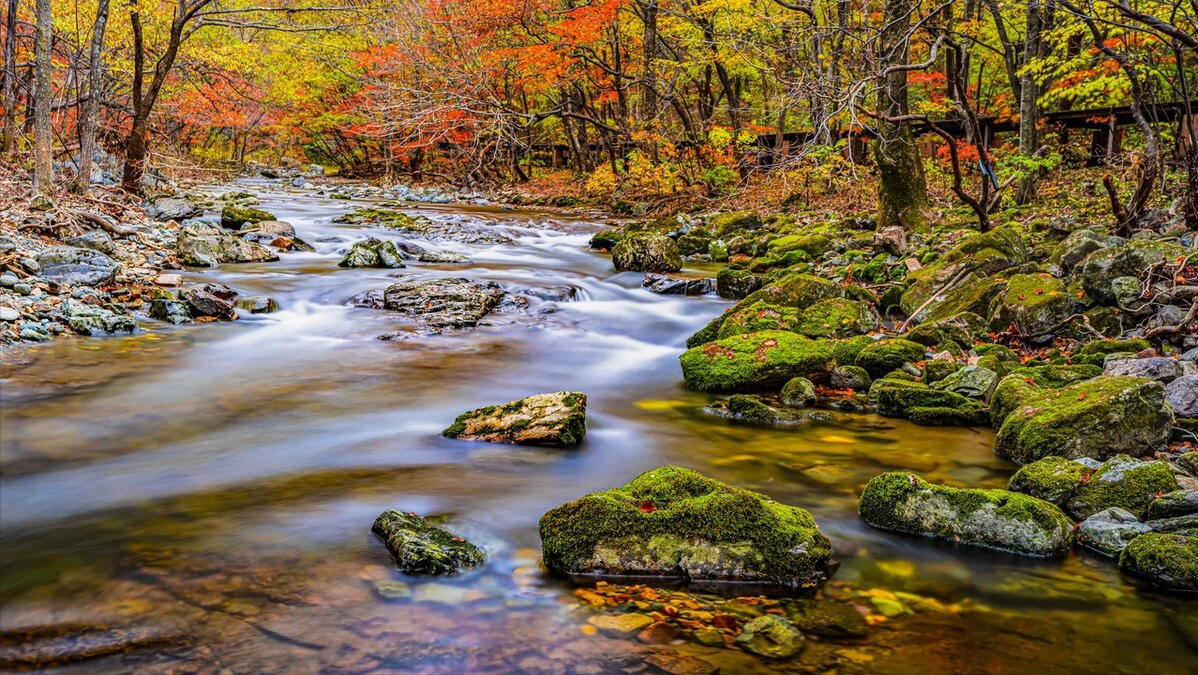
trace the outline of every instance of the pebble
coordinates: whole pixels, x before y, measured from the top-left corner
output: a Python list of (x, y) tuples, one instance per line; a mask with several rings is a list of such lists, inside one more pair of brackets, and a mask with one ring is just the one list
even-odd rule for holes
[(605, 634), (615, 637), (626, 638), (636, 634), (647, 628), (654, 623), (652, 618), (643, 614), (632, 613), (616, 615), (603, 614), (590, 617), (587, 622)]
[(27, 257), (23, 257), (19, 259), (19, 263), (31, 274), (38, 274), (41, 270), (41, 266), (37, 261)]
[(18, 283), (13, 286), (13, 290), (24, 295), (29, 295), (33, 290), (33, 286), (27, 283), (21, 282), (23, 283)]
[(0, 286), (10, 288), (19, 283), (19, 278), (14, 274), (10, 272), (6, 272), (0, 275)]
[(0, 320), (7, 322), (12, 322), (18, 320), (20, 317), (20, 312), (14, 308), (8, 307), (0, 307)]

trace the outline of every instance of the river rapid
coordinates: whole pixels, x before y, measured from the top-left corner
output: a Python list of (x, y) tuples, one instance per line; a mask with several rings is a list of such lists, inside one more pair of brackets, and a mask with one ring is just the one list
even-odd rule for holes
[[(6, 671), (40, 663), (66, 673), (651, 673), (680, 672), (701, 660), (726, 673), (1198, 673), (1198, 607), (1140, 587), (1109, 562), (1082, 551), (1064, 560), (1038, 561), (873, 530), (857, 520), (856, 499), (866, 480), (886, 470), (911, 470), (934, 482), (1000, 488), (1014, 469), (993, 453), (990, 429), (921, 427), (875, 415), (829, 411), (830, 419), (782, 429), (747, 426), (701, 412), (714, 397), (684, 389), (678, 363), (686, 338), (731, 304), (715, 297), (660, 296), (641, 288), (641, 274), (614, 272), (609, 258), (586, 247), (601, 221), (484, 207), (412, 205), (410, 213), (486, 227), (512, 240), (500, 245), (424, 240), (378, 228), (332, 223), (333, 218), (365, 202), (334, 200), (258, 180), (232, 186), (261, 193), (261, 207), (288, 221), (317, 252), (283, 254), (280, 262), (185, 271), (189, 283), (220, 282), (244, 294), (273, 296), (282, 310), (229, 323), (182, 327), (143, 321), (144, 330), (130, 337), (67, 339), (5, 353), (0, 392), (0, 663)], [(899, 598), (907, 608), (856, 640), (811, 640), (806, 652), (789, 661), (765, 661), (736, 649), (615, 639), (585, 629), (588, 612), (570, 584), (540, 570), (537, 518), (553, 507), (665, 464), (681, 465), (809, 510), (833, 543), (839, 568), (827, 593)], [(525, 310), (489, 316), (477, 329), (382, 342), (377, 337), (409, 325), (388, 312), (347, 306), (350, 297), (409, 277), (456, 276), (495, 281), (529, 299)], [(588, 436), (579, 449), (565, 450), (453, 441), (438, 435), (460, 412), (538, 392), (578, 390), (588, 394)], [(389, 507), (431, 515), (488, 549), (490, 561), (483, 570), (453, 580), (404, 578), (369, 528), (375, 517)], [(411, 263), (403, 270), (338, 269), (337, 262), (349, 245), (368, 236), (408, 240), (470, 257), (467, 265)], [(408, 585), (401, 599), (379, 593), (390, 581)]]

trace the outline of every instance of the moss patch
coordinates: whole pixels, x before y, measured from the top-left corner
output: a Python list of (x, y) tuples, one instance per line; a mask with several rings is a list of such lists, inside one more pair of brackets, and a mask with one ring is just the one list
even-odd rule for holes
[(831, 346), (826, 342), (810, 340), (796, 334), (782, 331), (765, 331), (730, 337), (690, 349), (679, 358), (687, 386), (702, 391), (725, 392), (743, 392), (775, 390), (793, 377), (802, 376), (817, 382), (823, 381), (834, 365)]
[(1158, 496), (1178, 489), (1178, 484), (1170, 468), (1164, 462), (1154, 461), (1144, 462), (1125, 455), (1117, 455), (1108, 460), (1083, 483), (1078, 486), (1075, 496), (1068, 501), (1066, 508), (1076, 519), (1083, 520), (1094, 514), (1112, 507), (1119, 507), (1142, 519), (1150, 503)]
[(901, 339), (886, 339), (875, 342), (864, 348), (857, 356), (854, 364), (865, 369), (873, 378), (881, 377), (907, 363), (911, 363), (924, 360), (926, 349), (922, 344)]
[(1008, 490), (1025, 494), (1050, 502), (1059, 506), (1064, 504), (1076, 491), (1089, 476), (1091, 471), (1084, 465), (1061, 457), (1051, 456), (1036, 461), (1020, 468), (1008, 481)]
[(1119, 563), (1122, 569), (1147, 578), (1155, 584), (1170, 589), (1192, 591), (1198, 591), (1198, 537), (1172, 534), (1146, 533), (1133, 540), (1120, 555)]
[(485, 560), (485, 554), (473, 544), (442, 529), (429, 525), (418, 515), (389, 509), (381, 514), (371, 528), (385, 543), (400, 570), (410, 574), (449, 575), (457, 573), (464, 569), (481, 565)]

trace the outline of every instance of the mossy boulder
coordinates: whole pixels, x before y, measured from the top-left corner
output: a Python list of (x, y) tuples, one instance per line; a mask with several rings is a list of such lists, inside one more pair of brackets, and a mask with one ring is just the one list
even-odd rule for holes
[(923, 323), (911, 330), (903, 338), (931, 347), (950, 340), (959, 345), (968, 346), (985, 337), (989, 331), (987, 321), (980, 315), (970, 312), (961, 312), (943, 319)]
[(1164, 387), (1157, 382), (1131, 377), (1101, 376), (1055, 389), (1043, 390), (1022, 400), (1003, 420), (996, 441), (994, 452), (1019, 464), (1025, 464), (1052, 455), (1074, 459), (1085, 457), (1103, 460), (1120, 453), (1145, 454), (1164, 447), (1170, 435), (1173, 417), (1165, 399)]
[(1074, 353), (1073, 360), (1078, 363), (1088, 365), (1103, 366), (1107, 355), (1118, 353), (1138, 353), (1150, 348), (1149, 342), (1142, 338), (1131, 338), (1129, 339), (1111, 339), (1095, 340), (1086, 344)]
[(1079, 485), (1073, 497), (1068, 500), (1065, 506), (1066, 510), (1077, 519), (1083, 520), (1101, 511), (1114, 507), (1121, 508), (1142, 519), (1149, 505), (1157, 495), (1177, 490), (1178, 484), (1168, 464), (1158, 461), (1142, 461), (1126, 455), (1117, 455), (1105, 461), (1084, 483)]
[(723, 238), (733, 235), (746, 235), (762, 228), (762, 222), (755, 211), (746, 210), (740, 211), (716, 214), (708, 217), (707, 222), (710, 229), (718, 236)]
[(1095, 514), (1079, 524), (1076, 530), (1076, 539), (1079, 544), (1113, 557), (1118, 557), (1121, 551), (1135, 538), (1153, 530), (1146, 524), (1141, 522), (1131, 513), (1115, 506)]
[(1150, 502), (1144, 514), (1144, 519), (1152, 521), (1175, 518), (1198, 514), (1198, 490), (1192, 489), (1181, 489), (1168, 492)]
[(815, 385), (808, 379), (801, 377), (794, 377), (784, 385), (780, 393), (780, 400), (784, 406), (792, 408), (802, 408), (814, 406), (816, 402), (816, 394)]
[(344, 268), (406, 268), (394, 243), (390, 241), (383, 241), (373, 238), (368, 238), (367, 240), (354, 243), (338, 265)]
[(701, 391), (722, 392), (746, 392), (776, 390), (792, 378), (801, 376), (819, 382), (824, 381), (834, 365), (831, 346), (828, 342), (811, 340), (796, 334), (782, 331), (765, 331), (744, 335), (733, 336), (690, 349), (679, 358), (687, 387)]
[(717, 272), (716, 281), (717, 294), (722, 298), (740, 300), (762, 287), (762, 282), (760, 277), (746, 270), (724, 267)]
[(741, 634), (736, 637), (735, 644), (746, 651), (767, 659), (782, 659), (792, 657), (800, 653), (805, 645), (805, 636), (784, 617), (772, 614), (766, 614), (755, 618), (744, 625)]
[(1066, 269), (1071, 269), (1075, 267), (1094, 251), (1112, 246), (1116, 246), (1126, 241), (1096, 230), (1086, 229), (1076, 231), (1071, 233), (1053, 249), (1049, 259), (1052, 263), (1060, 265)]
[(857, 357), (865, 348), (876, 343), (872, 337), (862, 335), (844, 340), (837, 341), (834, 345), (834, 357), (838, 365), (855, 365)]
[(789, 235), (769, 241), (766, 247), (768, 252), (775, 255), (793, 251), (801, 251), (811, 258), (817, 258), (832, 249), (832, 242), (830, 238), (821, 234), (814, 234), (810, 235)]
[(685, 345), (689, 348), (694, 348), (712, 342), (720, 338), (720, 330), (724, 323), (735, 308), (733, 308), (718, 316), (713, 319), (706, 325), (687, 338)]
[(619, 229), (611, 229), (598, 232), (593, 235), (589, 242), (590, 248), (600, 250), (611, 250), (620, 240), (623, 236), (623, 231)]
[(804, 273), (795, 273), (786, 275), (765, 285), (745, 298), (745, 304), (762, 301), (772, 304), (803, 309), (809, 308), (822, 300), (844, 297), (844, 289), (839, 283)]
[(1103, 305), (1115, 305), (1118, 299), (1116, 280), (1129, 277), (1142, 281), (1149, 266), (1156, 263), (1181, 257), (1189, 253), (1185, 247), (1172, 242), (1134, 241), (1125, 245), (1102, 248), (1091, 253), (1085, 258), (1078, 270), (1082, 287), (1088, 296)]
[(407, 574), (452, 575), (485, 562), (485, 554), (475, 545), (442, 529), (430, 525), (417, 514), (389, 510), (382, 513), (374, 522), (372, 531), (381, 538), (391, 553), (399, 569)]
[(1102, 374), (1102, 369), (1096, 366), (1084, 365), (1051, 365), (1018, 368), (1011, 370), (996, 386), (989, 399), (992, 426), (999, 428), (1008, 415), (1016, 410), (1023, 401), (1042, 393), (1047, 388), (1056, 389), (1071, 383), (1092, 379)]
[(872, 386), (872, 380), (864, 369), (853, 365), (837, 366), (829, 376), (829, 385), (832, 389), (841, 390), (867, 391)]
[(831, 298), (816, 303), (802, 312), (802, 317), (797, 326), (797, 331), (809, 337), (818, 338), (840, 338), (861, 335), (878, 329), (880, 325), (880, 318), (869, 303), (863, 301), (840, 298)]
[(750, 304), (741, 303), (721, 317), (721, 322), (717, 332), (717, 338), (722, 338), (767, 330), (793, 331), (799, 320), (798, 311), (794, 308), (768, 304), (763, 301)]
[(1009, 479), (1008, 490), (1029, 495), (1060, 506), (1073, 496), (1092, 470), (1083, 464), (1062, 457), (1050, 456), (1023, 466)]
[(806, 417), (799, 413), (788, 408), (775, 407), (766, 403), (759, 396), (743, 394), (735, 394), (725, 401), (715, 402), (704, 407), (704, 412), (746, 423), (777, 426), (789, 426), (802, 424), (808, 421)]
[(932, 426), (960, 425), (964, 426), (985, 425), (990, 417), (984, 406), (977, 401), (952, 392), (933, 389), (921, 383), (885, 378), (874, 381), (869, 391), (869, 398), (880, 415), (906, 418), (918, 424)]
[(1198, 537), (1174, 534), (1146, 533), (1134, 539), (1123, 551), (1119, 559), (1120, 567), (1124, 570), (1148, 579), (1154, 584), (1171, 590), (1198, 591)]
[[(932, 299), (916, 320), (946, 318), (961, 311), (971, 311), (978, 314), (986, 313), (991, 298), (987, 297), (981, 307), (977, 307), (978, 300), (969, 301), (966, 296), (978, 296), (983, 287), (992, 286), (989, 276), (1027, 261), (1027, 251), (1021, 234), (1009, 228), (998, 228), (987, 233), (976, 234), (966, 238), (956, 247), (934, 262), (908, 275), (909, 285), (902, 297), (901, 308), (910, 316)], [(938, 292), (956, 278), (960, 279), (950, 293)], [(951, 309), (940, 310), (942, 305), (951, 305)], [(963, 296), (960, 289), (966, 289)]]
[(659, 576), (698, 581), (744, 581), (793, 586), (811, 586), (826, 580), (831, 544), (807, 511), (770, 500), (765, 495), (730, 486), (690, 470), (669, 466), (647, 471), (620, 488), (594, 493), (546, 512), (539, 521), (543, 562), (551, 571), (564, 574), (608, 576)]
[(959, 369), (932, 384), (933, 388), (956, 393), (966, 397), (984, 400), (988, 398), (998, 379), (998, 374), (994, 371), (983, 366), (973, 365)]
[(859, 503), (860, 516), (868, 524), (881, 529), (927, 535), (951, 541), (1042, 557), (1063, 555), (1071, 548), (1073, 537), (1073, 522), (1055, 505), (1029, 496), (1004, 490), (982, 489), (962, 489), (931, 484), (916, 475), (903, 472), (889, 472), (871, 479), (866, 486)]
[(580, 392), (562, 392), (539, 394), (503, 404), (483, 407), (459, 415), (451, 426), (442, 432), (444, 436), (456, 439), (539, 445), (574, 446), (582, 442), (586, 432), (586, 395)]
[(990, 325), (994, 331), (1004, 331), (1013, 325), (1023, 334), (1034, 340), (1051, 339), (1055, 330), (1072, 313), (1074, 298), (1067, 292), (1063, 281), (1046, 274), (1017, 274), (1010, 277), (1003, 293), (993, 301)]
[(664, 235), (646, 232), (637, 232), (625, 236), (612, 249), (613, 263), (617, 271), (632, 271), (665, 273), (679, 271), (682, 266), (681, 255), (675, 241)]
[(881, 377), (901, 367), (906, 363), (912, 363), (924, 360), (927, 349), (921, 344), (900, 338), (877, 341), (866, 347), (857, 355), (854, 364), (865, 369), (874, 378)]
[(265, 221), (273, 221), (278, 220), (274, 215), (266, 211), (250, 207), (243, 207), (232, 205), (227, 205), (222, 208), (221, 215), (221, 225), (226, 228), (238, 230), (247, 223), (253, 224)]
[(965, 364), (952, 359), (939, 358), (928, 360), (924, 364), (922, 380), (929, 385), (937, 383), (966, 367)]

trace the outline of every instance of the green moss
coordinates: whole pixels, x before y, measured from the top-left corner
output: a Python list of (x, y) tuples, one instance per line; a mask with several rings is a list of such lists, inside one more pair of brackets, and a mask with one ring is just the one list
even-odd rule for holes
[(907, 363), (921, 361), (925, 358), (926, 348), (921, 344), (898, 338), (900, 339), (886, 339), (875, 342), (864, 349), (858, 354), (854, 364), (865, 369), (873, 377), (881, 377)]
[(772, 304), (805, 309), (822, 300), (843, 297), (844, 293), (843, 287), (835, 282), (808, 274), (799, 273), (787, 275), (762, 287), (745, 298), (746, 304), (761, 301)]
[(783, 405), (789, 407), (800, 408), (813, 406), (816, 402), (816, 392), (814, 384), (808, 379), (801, 377), (796, 377), (787, 382), (783, 387), (780, 393), (780, 399)]
[(918, 424), (931, 426), (958, 425), (968, 426), (986, 424), (989, 418), (988, 413), (983, 405), (974, 400), (953, 392), (932, 389), (921, 383), (885, 378), (876, 381), (870, 389), (870, 399), (880, 415), (906, 418)]
[(923, 371), (923, 381), (928, 384), (938, 382), (965, 367), (963, 364), (953, 360), (945, 359), (935, 359), (926, 361)]
[[(623, 557), (608, 552), (630, 549), (644, 554), (663, 553), (671, 559), (657, 562), (660, 567), (676, 567), (684, 563), (683, 556), (702, 555), (709, 545), (730, 545), (741, 556), (745, 572), (782, 585), (810, 585), (826, 579), (826, 564), (832, 547), (807, 511), (771, 501), (764, 495), (730, 486), (687, 469), (666, 466), (644, 473), (620, 488), (595, 493), (556, 508), (543, 515), (538, 524), (545, 566), (556, 572), (587, 572), (595, 558), (608, 558), (617, 566)], [(647, 549), (656, 538), (663, 546)], [(620, 573), (618, 569), (607, 568), (609, 573)], [(701, 564), (691, 574), (701, 573)]]
[(910, 284), (902, 299), (902, 308), (909, 314), (913, 313), (951, 280), (961, 274), (965, 274), (965, 280), (925, 310), (927, 316), (917, 318), (926, 320), (945, 318), (962, 311), (970, 311), (979, 315), (987, 313), (991, 299), (1000, 290), (989, 276), (1026, 261), (1026, 250), (1021, 233), (1002, 226), (988, 233), (976, 234), (962, 241), (957, 247), (925, 267), (908, 275)]
[(1106, 355), (1116, 353), (1137, 353), (1150, 348), (1149, 342), (1141, 337), (1131, 339), (1108, 339), (1091, 341), (1073, 354), (1073, 360), (1078, 363), (1097, 366), (1103, 366)]
[(271, 221), (276, 220), (275, 216), (268, 212), (258, 209), (247, 207), (240, 207), (232, 205), (227, 205), (222, 208), (221, 215), (221, 225), (227, 228), (239, 228), (244, 224), (249, 223), (251, 224), (266, 221)]
[(1084, 519), (1101, 511), (1114, 507), (1122, 508), (1142, 519), (1149, 504), (1157, 495), (1177, 490), (1179, 486), (1170, 468), (1166, 463), (1158, 461), (1143, 462), (1126, 455), (1116, 455), (1107, 461), (1086, 481), (1077, 488), (1075, 496), (1067, 503), (1067, 510), (1078, 519)]
[(988, 327), (985, 319), (978, 315), (971, 312), (962, 312), (941, 320), (924, 322), (907, 333), (903, 338), (928, 346), (934, 346), (946, 341), (952, 341), (962, 345), (970, 345), (986, 336)]
[(717, 338), (723, 338), (768, 330), (793, 331), (799, 321), (798, 310), (793, 308), (767, 304), (763, 302), (756, 302), (748, 305), (741, 303), (724, 315), (718, 329)]
[(816, 381), (824, 380), (833, 366), (832, 348), (827, 342), (809, 340), (796, 334), (780, 331), (766, 331), (747, 335), (730, 337), (690, 349), (679, 357), (687, 387), (703, 391), (727, 392), (760, 391), (775, 389), (794, 377), (803, 376)]
[(856, 360), (861, 351), (874, 343), (873, 338), (866, 336), (857, 336), (846, 340), (842, 340), (835, 343), (834, 350), (834, 356), (835, 360), (838, 365), (855, 365)]
[(717, 274), (716, 279), (717, 294), (721, 297), (728, 299), (742, 299), (761, 288), (762, 282), (760, 277), (748, 271), (724, 266)]
[(609, 229), (594, 234), (590, 240), (589, 245), (592, 249), (605, 250), (611, 250), (619, 241), (623, 235), (622, 230), (616, 229)]
[(1072, 496), (1090, 472), (1084, 465), (1061, 457), (1050, 456), (1021, 467), (1008, 481), (1008, 490), (1026, 494), (1055, 504), (1059, 506)]
[(720, 338), (720, 329), (732, 311), (732, 309), (716, 317), (705, 326), (687, 339), (686, 344), (688, 348), (698, 347), (715, 341)]
[(767, 249), (772, 255), (794, 251), (800, 251), (812, 258), (821, 256), (832, 248), (832, 242), (828, 236), (816, 234), (814, 235), (789, 235), (767, 242)]
[(864, 522), (878, 528), (927, 535), (951, 541), (1040, 556), (1054, 556), (1066, 553), (1072, 545), (1073, 523), (1060, 509), (1049, 503), (1029, 496), (1002, 490), (965, 489), (933, 485), (914, 475), (903, 472), (889, 472), (870, 480), (860, 498), (859, 511)]
[(1069, 384), (1094, 378), (1102, 374), (1102, 369), (1096, 366), (1084, 365), (1067, 366), (1063, 365), (1014, 368), (997, 385), (990, 399), (991, 423), (997, 429), (1010, 413), (1014, 411), (1024, 400), (1032, 398), (1047, 388), (1056, 389)]
[(972, 405), (960, 408), (950, 407), (911, 407), (906, 412), (906, 416), (911, 422), (924, 426), (981, 426), (989, 423), (989, 414), (985, 407), (975, 401)]
[(870, 305), (864, 302), (839, 298), (833, 298), (818, 302), (805, 310), (798, 325), (797, 331), (809, 337), (817, 338), (824, 337), (849, 337), (863, 334), (878, 329), (880, 321)]
[(1055, 330), (1072, 311), (1075, 299), (1066, 292), (1064, 283), (1048, 274), (1017, 274), (1010, 277), (1004, 292), (993, 301), (991, 327), (995, 331), (1007, 330), (1013, 323), (1021, 333), (1031, 336), (1045, 335)]
[(429, 525), (418, 515), (389, 509), (381, 514), (371, 528), (385, 543), (400, 570), (410, 574), (448, 575), (457, 573), (463, 569), (480, 565), (485, 561), (485, 554), (473, 544), (442, 529)]
[(1198, 537), (1170, 534), (1146, 533), (1136, 538), (1123, 550), (1119, 560), (1120, 567), (1127, 571), (1146, 577), (1157, 585), (1175, 590), (1198, 591)]

